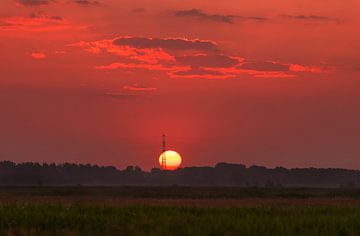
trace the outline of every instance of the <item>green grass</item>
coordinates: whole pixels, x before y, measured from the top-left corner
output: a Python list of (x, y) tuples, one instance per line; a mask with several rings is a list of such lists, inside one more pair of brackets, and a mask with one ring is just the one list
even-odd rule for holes
[[(355, 205), (357, 200), (360, 196), (360, 191), (355, 189), (316, 189), (286, 188), (273, 189), (249, 188), (183, 187), (173, 186), (171, 187), (82, 187), (0, 188), (0, 235), (18, 236), (25, 235), (35, 236), (52, 235), (174, 235), (258, 235), (264, 236), (280, 235), (302, 235), (306, 236), (317, 235), (360, 235), (360, 206), (350, 206), (353, 200)], [(269, 199), (265, 205), (260, 202), (248, 207), (230, 207), (225, 203), (220, 203), (225, 199), (240, 199), (248, 197), (250, 204), (253, 198)], [(160, 199), (180, 199), (170, 204), (149, 204), (145, 199), (155, 200)], [(206, 206), (188, 204), (186, 199), (203, 199)], [(284, 204), (277, 204), (276, 199), (295, 199), (293, 207), (291, 201)], [(119, 204), (125, 199), (141, 199), (130, 204)], [(345, 204), (335, 200), (344, 197)], [(300, 201), (301, 205), (295, 205)], [(313, 205), (319, 203), (323, 205)], [(271, 203), (274, 198), (274, 204)]]
[(0, 197), (13, 196), (55, 196), (59, 197), (68, 196), (90, 196), (111, 197), (134, 198), (178, 199), (217, 199), (221, 198), (226, 199), (251, 198), (251, 197), (266, 198), (290, 198), (295, 199), (318, 198), (332, 198), (337, 197), (360, 198), (360, 189), (337, 189), (315, 188), (252, 188), (230, 187), (183, 187), (179, 186), (157, 187), (132, 187), (128, 186), (118, 187), (81, 187), (41, 187), (37, 188), (31, 187), (0, 187)]
[(125, 207), (103, 206), (93, 206), (77, 204), (65, 205), (43, 204), (11, 204), (0, 206), (0, 235), (125, 235), (269, 235), (360, 235), (360, 208), (356, 207), (321, 206), (289, 206), (230, 208), (211, 208), (187, 206), (129, 206)]

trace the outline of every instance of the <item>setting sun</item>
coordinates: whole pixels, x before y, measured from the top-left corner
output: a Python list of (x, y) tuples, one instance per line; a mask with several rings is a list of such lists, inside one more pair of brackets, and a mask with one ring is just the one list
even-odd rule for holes
[[(176, 152), (171, 150), (169, 150), (162, 153), (159, 158), (159, 163), (162, 168), (166, 170), (173, 170), (177, 169), (181, 165), (182, 159), (179, 153)], [(164, 157), (164, 162), (163, 160)]]

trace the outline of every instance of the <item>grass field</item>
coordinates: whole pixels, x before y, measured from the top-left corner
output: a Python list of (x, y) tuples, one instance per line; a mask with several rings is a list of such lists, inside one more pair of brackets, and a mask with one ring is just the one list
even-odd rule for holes
[(360, 201), (357, 190), (303, 189), (243, 189), (221, 188), (181, 188), (177, 187), (159, 188), (124, 187), (120, 188), (8, 188), (0, 189), (0, 235), (360, 235)]
[(254, 197), (263, 198), (290, 198), (295, 199), (318, 198), (331, 198), (346, 197), (360, 199), (360, 189), (337, 189), (315, 188), (253, 188), (231, 187), (182, 187), (178, 186), (164, 187), (132, 187), (128, 186), (118, 187), (86, 187), (76, 186), (74, 187), (41, 187), (37, 188), (31, 187), (0, 187), (0, 197), (5, 196), (54, 196), (58, 197), (73, 196), (91, 196), (110, 197), (133, 198), (145, 198), (168, 199), (217, 199), (221, 198), (226, 199), (234, 199)]

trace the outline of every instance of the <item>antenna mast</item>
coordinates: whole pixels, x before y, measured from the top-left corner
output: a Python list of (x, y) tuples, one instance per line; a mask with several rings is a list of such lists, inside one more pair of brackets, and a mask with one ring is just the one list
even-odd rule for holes
[(164, 133), (162, 136), (162, 150), (161, 165), (162, 169), (166, 169), (166, 153), (165, 155), (166, 149), (166, 137)]

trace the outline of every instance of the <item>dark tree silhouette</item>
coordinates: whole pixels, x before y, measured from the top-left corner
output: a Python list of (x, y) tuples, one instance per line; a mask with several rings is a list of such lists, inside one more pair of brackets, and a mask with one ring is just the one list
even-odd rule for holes
[(288, 169), (281, 167), (277, 167), (273, 169), (259, 166), (251, 166), (247, 168), (245, 165), (237, 164), (219, 163), (214, 167), (189, 167), (183, 168), (173, 171), (166, 171), (158, 168), (154, 168), (149, 172), (141, 170), (141, 168), (136, 166), (129, 166), (122, 170), (109, 166), (103, 166), (66, 163), (62, 164), (46, 163), (42, 164), (29, 162), (18, 164), (8, 161), (0, 162), (0, 186), (76, 186), (80, 185), (87, 186), (109, 186), (132, 185), (169, 185), (192, 186), (229, 186), (252, 187), (335, 187), (357, 188), (360, 187), (360, 171), (356, 170), (339, 169), (331, 168), (326, 169), (316, 168), (302, 168)]

